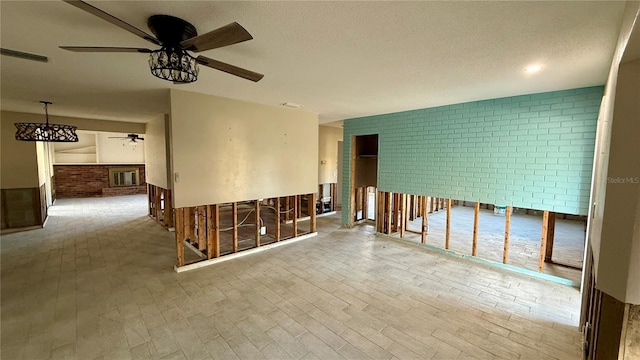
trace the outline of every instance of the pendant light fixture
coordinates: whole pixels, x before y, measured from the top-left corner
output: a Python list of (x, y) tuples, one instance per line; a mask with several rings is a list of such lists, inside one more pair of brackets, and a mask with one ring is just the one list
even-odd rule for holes
[(15, 123), (16, 128), (18, 129), (15, 135), (16, 139), (22, 141), (64, 142), (78, 142), (78, 136), (76, 132), (77, 127), (75, 126), (58, 124), (50, 124), (48, 117), (48, 105), (53, 103), (46, 101), (40, 101), (40, 103), (44, 104), (46, 123)]

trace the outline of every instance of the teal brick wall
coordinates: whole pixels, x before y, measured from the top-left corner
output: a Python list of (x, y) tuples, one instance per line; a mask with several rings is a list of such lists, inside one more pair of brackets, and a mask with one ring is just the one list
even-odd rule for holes
[[(583, 88), (488, 100), (344, 120), (343, 199), (349, 199), (352, 135), (379, 134), (378, 175), (378, 190), (420, 195), (425, 195), (573, 214), (587, 215), (597, 120), (603, 90), (602, 86)], [(349, 201), (343, 201), (343, 222), (348, 223)]]

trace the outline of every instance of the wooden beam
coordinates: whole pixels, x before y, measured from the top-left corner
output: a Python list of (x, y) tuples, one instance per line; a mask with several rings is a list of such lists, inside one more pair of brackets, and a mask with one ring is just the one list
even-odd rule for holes
[(512, 209), (511, 205), (506, 207), (505, 222), (504, 244), (503, 255), (503, 263), (506, 264), (508, 263), (509, 244), (510, 238), (510, 233), (511, 213)]
[(449, 250), (450, 242), (450, 235), (451, 215), (451, 199), (447, 199), (446, 210), (446, 221), (445, 242), (445, 249)]
[(362, 204), (362, 217), (364, 221), (368, 218), (368, 187), (363, 187), (362, 190), (362, 200), (361, 198)]
[(207, 234), (206, 227), (206, 206), (197, 206), (197, 230), (198, 246), (198, 250), (202, 251), (206, 249), (206, 238)]
[(258, 247), (260, 246), (261, 238), (261, 231), (260, 202), (259, 200), (255, 200), (255, 246)]
[(317, 199), (316, 198), (317, 194), (313, 193), (309, 195), (308, 203), (310, 218), (310, 228), (309, 232), (312, 233), (316, 232), (317, 228), (316, 207), (316, 203)]
[(183, 208), (179, 208), (175, 210), (176, 216), (176, 227), (175, 231), (176, 249), (176, 253), (177, 257), (176, 266), (180, 267), (184, 265), (185, 262), (184, 257), (184, 244), (183, 242), (185, 238), (184, 228), (183, 223), (184, 219)]
[(422, 219), (421, 236), (421, 243), (425, 244), (426, 243), (427, 235), (428, 222), (427, 213), (427, 197), (425, 196), (421, 196), (421, 215)]
[(477, 254), (478, 233), (479, 211), (480, 207), (480, 203), (476, 201), (475, 205), (474, 214), (474, 222), (473, 235), (472, 252), (472, 256), (476, 256)]
[(293, 205), (293, 212), (292, 210), (293, 216), (292, 220), (293, 230), (293, 237), (297, 237), (297, 229), (298, 231), (297, 221), (298, 207), (299, 203), (298, 199), (299, 195), (295, 195), (294, 197), (293, 195), (294, 200)]
[(392, 220), (392, 213), (391, 209), (392, 203), (393, 194), (390, 192), (386, 192), (385, 214), (386, 226), (386, 234), (391, 234), (391, 230), (392, 226), (391, 222)]
[(543, 214), (542, 227), (542, 232), (540, 249), (539, 260), (539, 264), (538, 268), (539, 272), (543, 272), (544, 266), (544, 260), (545, 260), (547, 240), (549, 223), (549, 211), (545, 210)]
[(275, 216), (275, 238), (276, 242), (280, 241), (281, 233), (280, 209), (280, 197), (276, 197), (275, 200), (275, 209), (276, 207)]
[(209, 259), (220, 256), (219, 228), (219, 204), (213, 205), (207, 205), (206, 209), (207, 217), (207, 258)]
[(400, 202), (400, 197), (401, 197), (399, 193), (395, 193), (393, 196), (393, 229), (392, 227), (393, 232), (398, 232), (399, 228), (399, 222)]
[(163, 225), (167, 227), (171, 227), (172, 225), (172, 211), (171, 198), (170, 200), (171, 194), (171, 190), (167, 189), (163, 189), (163, 203), (161, 209), (162, 207), (162, 219)]
[(407, 199), (406, 194), (400, 194), (399, 215), (400, 215), (399, 226), (400, 237), (404, 239), (405, 231), (405, 224), (407, 213)]
[(232, 247), (233, 251), (235, 254), (238, 250), (238, 226), (237, 221), (238, 223), (237, 208), (237, 203), (233, 201), (232, 206), (232, 223), (233, 235), (232, 242), (233, 240)]
[(547, 241), (545, 255), (545, 262), (552, 262), (552, 258), (554, 241), (555, 226), (556, 214), (555, 212), (549, 212), (549, 218), (547, 232)]
[(382, 233), (382, 227), (383, 229), (382, 220), (383, 219), (382, 212), (383, 207), (382, 202), (382, 192), (378, 191), (376, 193), (376, 220), (375, 218), (376, 224), (376, 230), (378, 233)]
[(435, 201), (434, 197), (430, 197), (430, 204), (429, 213), (433, 213), (434, 211), (434, 205)]

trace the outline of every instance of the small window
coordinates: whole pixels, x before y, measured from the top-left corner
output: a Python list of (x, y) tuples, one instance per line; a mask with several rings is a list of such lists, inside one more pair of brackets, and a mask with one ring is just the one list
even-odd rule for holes
[(139, 185), (139, 170), (136, 168), (109, 168), (110, 178), (110, 186), (113, 187), (136, 186)]

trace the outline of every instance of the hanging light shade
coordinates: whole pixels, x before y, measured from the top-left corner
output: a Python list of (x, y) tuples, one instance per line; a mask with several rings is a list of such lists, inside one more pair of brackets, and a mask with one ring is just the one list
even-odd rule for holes
[(196, 81), (199, 71), (197, 60), (183, 49), (163, 47), (159, 50), (151, 51), (149, 59), (149, 64), (152, 75), (162, 79), (179, 83), (190, 83)]
[(64, 142), (78, 142), (78, 136), (76, 132), (77, 127), (69, 125), (55, 124), (50, 124), (48, 117), (48, 105), (53, 103), (46, 101), (40, 101), (43, 105), (44, 103), (46, 123), (15, 123), (17, 130), (15, 136), (16, 140), (25, 141)]

